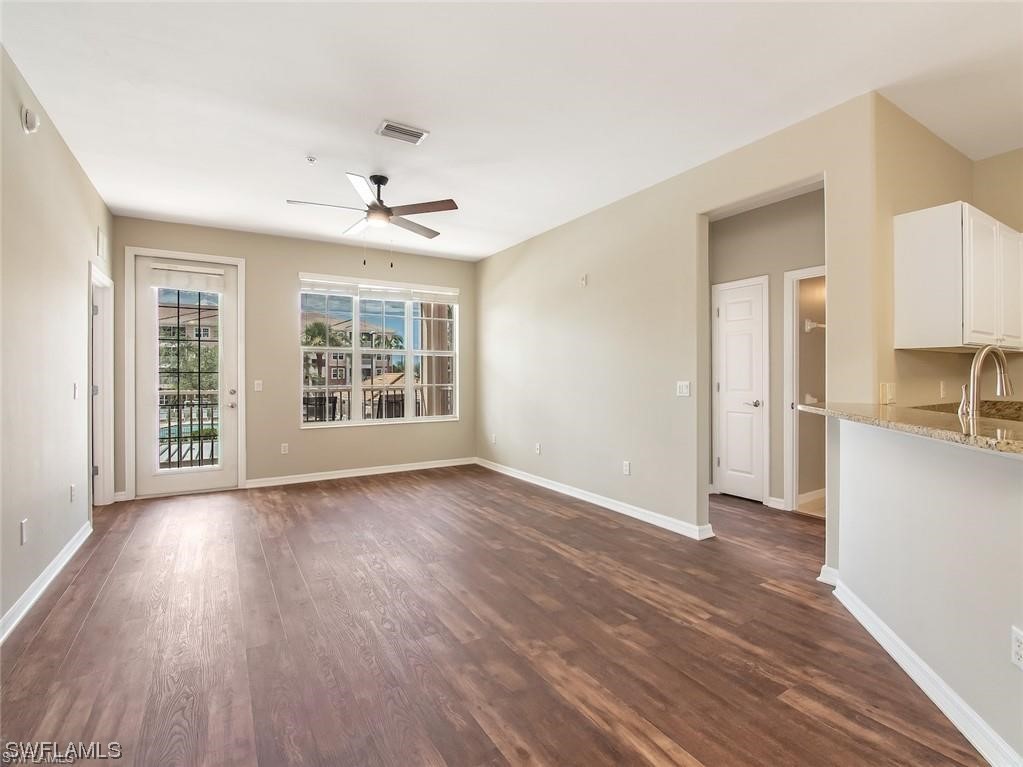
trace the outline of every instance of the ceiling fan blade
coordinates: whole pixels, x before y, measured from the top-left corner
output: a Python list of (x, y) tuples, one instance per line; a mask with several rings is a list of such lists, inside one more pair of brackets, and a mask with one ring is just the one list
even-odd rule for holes
[(368, 226), (368, 218), (361, 218), (342, 233), (344, 235), (354, 235), (359, 233)]
[(407, 219), (392, 215), (390, 219), (390, 223), (424, 237), (431, 239), (441, 234), (437, 231), (429, 228)]
[(401, 216), (423, 213), (447, 211), (459, 209), (454, 200), (449, 199), (391, 207), (391, 214)]
[(317, 202), (287, 199), (286, 204), (296, 205), (319, 206), (340, 209), (364, 212), (365, 209), (348, 206), (330, 204)]
[(346, 175), (360, 197), (369, 207), (379, 207), (380, 204), (368, 179), (360, 175), (351, 173), (346, 173)]

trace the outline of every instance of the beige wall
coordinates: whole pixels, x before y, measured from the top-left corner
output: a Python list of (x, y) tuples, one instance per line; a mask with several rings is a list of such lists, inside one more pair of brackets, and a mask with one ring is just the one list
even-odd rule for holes
[[(880, 381), (895, 381), (900, 403), (937, 400), (937, 381), (946, 380), (950, 400), (968, 368), (969, 356), (892, 350), (892, 215), (974, 195), (973, 163), (876, 94), (867, 94), (504, 251), (478, 264), (479, 378), (478, 454), (491, 460), (697, 524), (707, 522), (706, 492), (709, 470), (708, 212), (754, 208), (774, 191), (824, 177), (828, 277), (827, 398), (834, 401), (877, 401)], [(828, 482), (828, 565), (837, 566), (837, 482)], [(674, 381), (690, 379), (695, 385), (693, 398), (674, 398)], [(837, 429), (829, 433), (829, 473), (838, 457)], [(621, 475), (621, 460), (632, 460), (632, 476)], [(588, 273), (590, 286), (581, 289), (578, 278)], [(532, 450), (536, 441), (544, 442), (542, 456)]]
[(972, 201), (972, 162), (885, 99), (878, 97), (876, 122), (877, 166), (878, 244), (874, 255), (878, 263), (880, 320), (878, 346), (881, 351), (879, 381), (896, 383), (896, 399), (901, 405), (939, 402), (939, 380), (946, 380), (946, 401), (956, 400), (959, 383), (965, 382), (970, 367), (967, 355), (920, 351), (894, 351), (893, 297), (894, 283), (894, 240), (893, 217), (898, 214), (959, 200)]
[[(877, 292), (873, 258), (876, 214), (873, 157), (875, 96), (868, 94), (488, 258), (478, 265), (479, 454), (491, 460), (696, 524), (706, 524), (710, 445), (708, 212), (759, 198), (779, 188), (805, 186), (809, 179), (826, 177), (827, 252), (830, 320), (828, 397), (839, 400), (870, 400), (877, 389), (878, 333), (872, 321)], [(693, 381), (693, 397), (675, 397), (675, 380)], [(622, 476), (621, 460), (632, 460), (632, 476)], [(532, 450), (536, 441), (544, 442), (542, 456)], [(580, 288), (580, 275), (589, 274), (589, 286)]]
[[(2, 508), (2, 587), (0, 612), (6, 612), (89, 519), (89, 346), (89, 262), (109, 271), (109, 255), (97, 252), (97, 230), (111, 231), (109, 212), (5, 51), (2, 55), (2, 224), (2, 325), (6, 331), (2, 349), (3, 473)], [(43, 122), (38, 132), (27, 136), (20, 128), (19, 108), (23, 103), (40, 114)], [(19, 522), (28, 518), (28, 543), (20, 545)], [(76, 500), (70, 501), (69, 485), (76, 484)], [(78, 400), (72, 398), (74, 383), (80, 387)]]
[(1023, 232), (1023, 147), (976, 162), (973, 168), (973, 204), (1018, 231)]
[[(780, 499), (784, 494), (784, 420), (786, 416), (784, 394), (784, 272), (824, 264), (825, 226), (823, 189), (712, 222), (709, 237), (709, 271), (711, 285), (762, 275), (769, 277), (770, 439), (771, 469), (770, 496)], [(817, 396), (825, 396), (822, 385)]]
[[(826, 327), (805, 332), (805, 319), (826, 326), (826, 277), (814, 277), (798, 281), (798, 314), (797, 321), (799, 344), (798, 358), (799, 366), (797, 401), (805, 403), (807, 394), (821, 401), (826, 385)], [(825, 485), (826, 458), (825, 449), (825, 420), (812, 414), (800, 412), (798, 436), (798, 486), (796, 492), (800, 494), (823, 489)]]
[[(473, 456), (474, 450), (475, 389), (474, 264), (469, 262), (403, 254), (304, 240), (119, 217), (115, 218), (113, 244), (117, 316), (115, 333), (116, 363), (116, 488), (124, 489), (125, 471), (124, 441), (123, 276), (125, 246), (133, 246), (246, 259), (246, 282), (247, 474), (249, 479)], [(460, 354), (457, 373), (460, 386), (460, 421), (301, 429), (299, 423), (298, 272), (310, 272), (460, 288)], [(252, 380), (263, 380), (263, 392), (252, 392)], [(289, 455), (280, 455), (280, 443), (289, 442)]]
[[(973, 183), (974, 205), (1019, 231), (1023, 233), (1023, 148), (978, 161), (974, 165)], [(1014, 354), (1009, 357), (1010, 374), (1016, 386), (1016, 398), (1023, 396), (1023, 354)], [(984, 396), (993, 396), (993, 379), (989, 376), (985, 382)], [(967, 362), (963, 367), (963, 381), (968, 374), (969, 366)]]
[[(878, 96), (877, 125), (878, 224), (881, 288), (885, 294), (885, 315), (878, 346), (883, 350), (893, 348), (892, 300), (893, 282), (891, 267), (894, 248), (893, 217), (898, 214), (959, 200), (970, 202), (1016, 229), (1023, 229), (1023, 150), (1017, 150), (974, 163), (889, 102)], [(967, 382), (972, 354), (898, 350), (881, 355), (880, 381), (896, 381), (896, 400), (902, 405), (959, 401), (961, 385)], [(1023, 355), (1010, 355), (1010, 371), (1016, 381), (1023, 380)], [(984, 380), (984, 396), (993, 396), (993, 377)], [(945, 382), (945, 397), (940, 397), (939, 384)]]
[[(1018, 458), (883, 429), (841, 421), (842, 461), (841, 578), (843, 590), (861, 600), (929, 669), (941, 679), (1018, 753), (1023, 752), (1023, 682), (1008, 658), (1010, 627), (1023, 623), (1023, 515), (1019, 512), (1023, 491), (1023, 472)], [(1015, 764), (1012, 759), (992, 760), (992, 764)]]

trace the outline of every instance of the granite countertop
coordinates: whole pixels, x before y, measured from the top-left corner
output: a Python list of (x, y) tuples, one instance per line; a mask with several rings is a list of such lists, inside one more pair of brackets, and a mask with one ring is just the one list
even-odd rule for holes
[[(800, 411), (832, 417), (918, 435), (996, 452), (1023, 455), (1023, 421), (1006, 418), (982, 417), (974, 419), (963, 419), (953, 410), (957, 407), (948, 404), (914, 407), (856, 403), (839, 403), (828, 402), (809, 405), (798, 405)], [(994, 408), (1002, 415), (1015, 415), (1023, 411), (1023, 404), (1005, 402), (1002, 408)], [(981, 413), (993, 412), (982, 404)], [(943, 412), (950, 408), (954, 412)]]
[[(1018, 421), (1023, 423), (1023, 401), (1001, 400), (981, 400), (979, 404), (979, 416), (986, 418)], [(956, 414), (958, 413), (959, 403), (949, 403), (914, 406), (915, 409)]]

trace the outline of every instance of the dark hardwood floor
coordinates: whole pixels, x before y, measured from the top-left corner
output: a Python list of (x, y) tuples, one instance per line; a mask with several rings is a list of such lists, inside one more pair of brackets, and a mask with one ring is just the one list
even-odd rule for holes
[(961, 736), (829, 593), (817, 581), (823, 548), (823, 522), (733, 499), (715, 499), (711, 512), (717, 539), (694, 541), (474, 466), (283, 487), (126, 503), (96, 511), (94, 533), (2, 647), (2, 740), (120, 741), (127, 765), (171, 765), (574, 765), (975, 765), (983, 763)]

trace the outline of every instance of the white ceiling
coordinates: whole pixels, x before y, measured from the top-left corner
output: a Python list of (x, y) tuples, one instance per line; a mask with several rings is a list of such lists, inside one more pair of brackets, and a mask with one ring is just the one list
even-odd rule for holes
[[(287, 197), (357, 205), (344, 171), (392, 176), (384, 197), (391, 205), (454, 196), (461, 210), (416, 217), (443, 234), (431, 242), (393, 227), (366, 233), (368, 245), (464, 258), (484, 257), (869, 90), (879, 90), (971, 157), (980, 158), (1023, 145), (1023, 5), (1017, 4), (490, 4), (3, 4), (4, 43), (102, 196), (116, 213), (341, 242), (340, 232), (359, 214), (286, 206)], [(424, 145), (415, 148), (373, 134), (383, 117), (432, 130)], [(302, 159), (311, 152), (320, 159), (314, 167)]]

